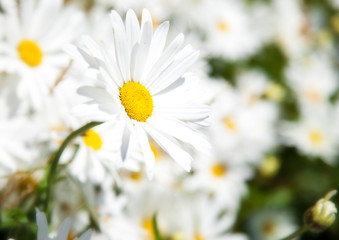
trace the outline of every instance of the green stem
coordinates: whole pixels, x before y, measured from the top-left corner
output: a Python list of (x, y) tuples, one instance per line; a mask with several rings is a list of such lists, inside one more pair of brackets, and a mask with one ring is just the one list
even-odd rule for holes
[(305, 225), (303, 225), (303, 226), (298, 229), (298, 230), (286, 237), (279, 240), (292, 240), (302, 234), (308, 230), (308, 227)]
[(50, 198), (52, 186), (53, 181), (55, 177), (57, 167), (61, 156), (63, 152), (68, 145), (73, 139), (89, 130), (90, 129), (96, 126), (101, 124), (103, 122), (90, 122), (69, 134), (66, 139), (65, 139), (52, 159), (51, 165), (49, 171), (48, 170), (46, 193), (46, 197), (44, 205), (44, 210), (47, 214), (48, 210), (48, 206)]

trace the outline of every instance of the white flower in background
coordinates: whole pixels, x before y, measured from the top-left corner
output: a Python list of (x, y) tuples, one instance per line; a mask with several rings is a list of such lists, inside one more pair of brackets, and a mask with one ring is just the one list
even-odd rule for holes
[(78, 144), (78, 148), (74, 157), (68, 165), (71, 174), (76, 177), (82, 182), (89, 181), (94, 183), (98, 183), (102, 182), (107, 174), (113, 174), (116, 178), (117, 174), (117, 170), (122, 164), (119, 150), (121, 142), (119, 138), (119, 132), (113, 127), (111, 123), (106, 123), (95, 127), (85, 132), (82, 136), (78, 137), (76, 144)]
[(251, 239), (258, 240), (273, 240), (280, 239), (297, 230), (298, 226), (296, 225), (291, 212), (285, 210), (269, 209), (259, 209), (261, 210), (250, 217), (248, 227), (251, 235)]
[(239, 1), (229, 0), (231, 1), (216, 0), (214, 1), (204, 1), (199, 9), (201, 10), (195, 13), (200, 18), (199, 26), (204, 32), (206, 35), (206, 49), (211, 55), (223, 57), (227, 59), (236, 60), (244, 58), (256, 52), (261, 45), (258, 34), (254, 30), (249, 16), (250, 14), (248, 8)]
[(334, 112), (332, 108), (328, 107), (324, 110), (320, 111), (310, 111), (303, 115), (299, 121), (295, 122), (284, 122), (280, 130), (283, 137), (283, 142), (287, 145), (295, 146), (299, 151), (301, 153), (309, 156), (316, 157), (320, 157), (322, 160), (331, 165), (335, 163), (336, 160), (335, 157), (337, 153), (336, 149), (338, 144), (338, 138), (337, 131), (335, 131), (336, 122), (334, 116)]
[[(69, 235), (70, 229), (71, 221), (69, 218), (65, 220), (64, 221), (61, 225), (55, 237), (49, 237), (47, 220), (45, 214), (36, 209), (36, 220), (38, 227), (38, 233), (37, 240), (67, 240)], [(76, 238), (76, 239), (81, 240), (89, 240), (91, 237), (91, 230), (89, 230), (82, 234), (80, 238)]]
[[(211, 106), (213, 110), (212, 123), (208, 133), (211, 136), (212, 142), (217, 152), (226, 158), (238, 162), (248, 162), (259, 165), (265, 153), (270, 152), (276, 145), (274, 125), (277, 119), (278, 111), (277, 105), (271, 102), (258, 99), (254, 90), (247, 91), (243, 88), (239, 90), (231, 87), (224, 81), (220, 81), (220, 89), (224, 89), (216, 96), (215, 100)], [(256, 81), (254, 77), (251, 81)]]
[(186, 214), (190, 216), (186, 221), (182, 223), (182, 233), (183, 238), (177, 238), (180, 239), (184, 239), (205, 240), (203, 239), (220, 240), (226, 239), (233, 240), (246, 240), (248, 239), (246, 235), (242, 234), (231, 233), (230, 230), (236, 219), (236, 212), (234, 209), (221, 206), (220, 204), (216, 204), (212, 199), (202, 195), (187, 199)]
[[(149, 144), (148, 134), (175, 160), (187, 171), (189, 171), (192, 157), (179, 146), (180, 142), (189, 143), (197, 149), (203, 151), (207, 149), (209, 144), (201, 134), (193, 129), (189, 124), (203, 122), (208, 116), (210, 107), (189, 103), (183, 84), (185, 80), (185, 74), (190, 66), (195, 62), (198, 56), (198, 52), (192, 49), (189, 45), (182, 47), (184, 38), (181, 33), (165, 48), (166, 40), (169, 23), (164, 21), (153, 33), (152, 19), (148, 11), (144, 9), (140, 28), (137, 17), (133, 11), (128, 10), (125, 25), (118, 13), (113, 10), (110, 15), (113, 28), (114, 42), (108, 43), (108, 48), (103, 44), (98, 45), (88, 37), (83, 38), (85, 48), (77, 48), (71, 47), (67, 49), (72, 55), (86, 60), (91, 68), (97, 69), (99, 80), (105, 84), (104, 88), (86, 86), (79, 89), (79, 93), (90, 98), (90, 105), (86, 104), (81, 106), (77, 109), (79, 115), (82, 111), (83, 117), (93, 121), (118, 122), (123, 124), (123, 129), (121, 149), (122, 158), (125, 160), (130, 138), (135, 138), (140, 146), (146, 163), (148, 176), (152, 177), (155, 159)], [(109, 52), (105, 49), (115, 49)]]
[(192, 166), (193, 174), (188, 176), (184, 179), (183, 186), (186, 191), (193, 191), (213, 196), (216, 203), (222, 204), (225, 206), (232, 206), (232, 208), (237, 209), (240, 205), (241, 198), (247, 193), (246, 181), (252, 177), (253, 171), (250, 166), (233, 161), (229, 161), (222, 156), (215, 153), (212, 157), (202, 156), (198, 156), (196, 157), (198, 161), (193, 162)]
[(276, 40), (277, 42), (285, 53), (287, 57), (292, 59), (296, 57), (299, 57), (306, 53), (310, 44), (308, 37), (307, 39), (308, 31), (308, 24), (307, 19), (303, 11), (301, 2), (292, 0), (274, 0), (272, 8), (272, 14), (275, 19), (271, 24), (274, 26)]
[(4, 9), (2, 29), (3, 33), (3, 38), (0, 42), (0, 70), (19, 74), (21, 78), (17, 85), (16, 90), (18, 97), (23, 103), (28, 102), (28, 105), (35, 110), (40, 109), (44, 106), (44, 99), (49, 93), (50, 88), (53, 86), (63, 68), (66, 68), (70, 60), (68, 56), (62, 52), (61, 48), (63, 44), (71, 42), (78, 34), (81, 28), (81, 24), (82, 16), (81, 12), (75, 9), (63, 6), (63, 0), (53, 0), (55, 1), (43, 0), (38, 1), (30, 0), (20, 1), (20, 5), (13, 0), (6, 0), (1, 2)]
[(331, 62), (331, 59), (326, 54), (317, 53), (293, 60), (290, 65), (286, 71), (286, 77), (289, 83), (289, 85), (294, 91), (300, 103), (302, 108), (307, 107), (311, 110), (315, 107), (326, 105), (331, 95), (337, 90), (338, 86), (338, 77), (337, 77)]

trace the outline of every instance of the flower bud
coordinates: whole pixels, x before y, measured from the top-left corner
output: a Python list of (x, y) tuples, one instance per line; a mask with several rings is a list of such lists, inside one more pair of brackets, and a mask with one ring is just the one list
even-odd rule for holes
[(333, 202), (329, 201), (330, 198), (335, 195), (337, 191), (333, 190), (328, 193), (327, 193), (325, 197), (318, 200), (314, 206), (310, 208), (305, 212), (304, 219), (305, 223), (307, 226), (309, 231), (314, 232), (320, 232), (331, 226), (335, 219), (335, 215), (337, 212), (336, 206)]

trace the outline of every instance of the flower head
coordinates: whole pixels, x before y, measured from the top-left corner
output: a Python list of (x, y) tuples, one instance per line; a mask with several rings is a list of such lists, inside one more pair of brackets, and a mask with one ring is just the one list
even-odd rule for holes
[(181, 148), (182, 142), (190, 144), (196, 149), (204, 151), (210, 144), (192, 126), (204, 122), (209, 116), (209, 107), (198, 104), (193, 104), (187, 91), (186, 86), (188, 69), (197, 60), (198, 52), (189, 45), (182, 47), (184, 39), (183, 34), (179, 34), (173, 41), (166, 46), (166, 41), (169, 23), (164, 21), (153, 31), (152, 17), (148, 11), (144, 10), (142, 15), (141, 26), (135, 13), (130, 9), (126, 15), (125, 24), (116, 11), (112, 11), (109, 16), (112, 24), (114, 42), (104, 42), (100, 46), (89, 37), (82, 37), (82, 47), (69, 46), (66, 50), (80, 61), (84, 61), (98, 73), (98, 79), (105, 87), (82, 86), (77, 92), (92, 100), (79, 109), (80, 114), (86, 112), (89, 121), (115, 122), (124, 129), (122, 134), (121, 155), (123, 160), (126, 158), (130, 143), (130, 139), (134, 138), (141, 149), (143, 154), (143, 159), (146, 164), (148, 176), (152, 177), (155, 158), (149, 143), (149, 137), (151, 138), (186, 170), (190, 171), (191, 156)]

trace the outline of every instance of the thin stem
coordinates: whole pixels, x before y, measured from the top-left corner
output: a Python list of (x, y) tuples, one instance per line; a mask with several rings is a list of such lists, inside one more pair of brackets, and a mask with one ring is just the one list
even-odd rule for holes
[(90, 129), (96, 126), (101, 124), (103, 122), (90, 122), (69, 134), (66, 139), (65, 139), (52, 159), (52, 162), (49, 171), (48, 170), (46, 193), (46, 197), (44, 205), (44, 210), (47, 214), (48, 210), (48, 205), (49, 203), (52, 186), (53, 181), (55, 176), (56, 170), (57, 167), (61, 156), (63, 152), (68, 145), (73, 139), (89, 130)]
[(292, 240), (302, 234), (308, 230), (308, 227), (304, 224), (305, 225), (301, 226), (298, 230), (286, 237), (279, 240)]

